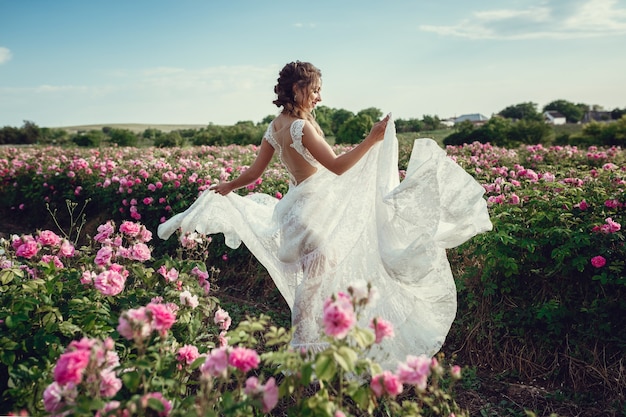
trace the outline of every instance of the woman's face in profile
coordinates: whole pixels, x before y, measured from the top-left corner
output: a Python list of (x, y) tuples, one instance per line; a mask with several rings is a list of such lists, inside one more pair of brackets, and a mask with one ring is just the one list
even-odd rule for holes
[(318, 103), (322, 101), (321, 92), (321, 80), (318, 80), (310, 85), (307, 89), (306, 98), (302, 102), (298, 103), (306, 112), (311, 112), (315, 107)]

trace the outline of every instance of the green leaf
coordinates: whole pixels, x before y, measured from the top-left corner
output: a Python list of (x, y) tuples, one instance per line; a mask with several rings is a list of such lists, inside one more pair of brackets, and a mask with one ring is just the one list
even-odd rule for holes
[(156, 411), (163, 412), (165, 409), (163, 402), (156, 398), (149, 398), (148, 401), (148, 407)]
[(126, 372), (121, 375), (121, 379), (130, 392), (136, 392), (139, 386), (141, 381), (139, 373), (136, 371), (129, 371), (131, 372)]
[(335, 376), (337, 369), (335, 361), (333, 359), (332, 355), (325, 353), (321, 353), (318, 357), (315, 364), (315, 373), (318, 379), (327, 381), (332, 379)]
[(355, 364), (358, 360), (358, 356), (356, 352), (352, 349), (346, 346), (341, 346), (337, 351), (333, 352), (333, 357), (337, 362), (344, 370), (349, 372), (353, 372), (355, 368)]

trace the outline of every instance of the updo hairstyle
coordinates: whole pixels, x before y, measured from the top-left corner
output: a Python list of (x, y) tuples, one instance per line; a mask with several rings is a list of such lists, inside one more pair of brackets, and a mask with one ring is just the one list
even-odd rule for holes
[(299, 90), (308, 91), (310, 86), (315, 83), (319, 83), (321, 79), (321, 71), (311, 63), (296, 61), (286, 64), (279, 73), (276, 86), (274, 87), (274, 91), (277, 95), (277, 99), (272, 102), (278, 107), (282, 107), (286, 113), (292, 116), (300, 118), (311, 119), (311, 115), (304, 114), (304, 111), (300, 108), (295, 100), (294, 89), (294, 85)]

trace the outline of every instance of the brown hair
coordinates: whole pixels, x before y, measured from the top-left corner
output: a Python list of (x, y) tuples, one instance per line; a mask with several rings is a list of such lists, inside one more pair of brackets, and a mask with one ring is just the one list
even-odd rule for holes
[(312, 114), (303, 111), (295, 100), (294, 87), (299, 90), (303, 90), (308, 91), (312, 85), (321, 82), (321, 71), (311, 63), (307, 62), (295, 61), (285, 65), (279, 73), (276, 86), (273, 88), (278, 97), (272, 102), (278, 107), (283, 107), (283, 111), (291, 116), (311, 121), (318, 131), (321, 131)]

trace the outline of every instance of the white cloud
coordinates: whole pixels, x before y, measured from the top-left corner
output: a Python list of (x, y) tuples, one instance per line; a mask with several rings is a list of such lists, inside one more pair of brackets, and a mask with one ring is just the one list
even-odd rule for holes
[[(618, 0), (585, 0), (578, 5), (572, 4), (567, 8), (554, 12), (555, 7), (551, 8), (549, 1), (540, 7), (529, 7), (525, 9), (499, 9), (478, 11), (454, 25), (437, 26), (433, 25), (421, 25), (420, 29), (427, 32), (432, 32), (444, 36), (452, 36), (473, 39), (496, 39), (511, 40), (534, 39), (571, 39), (622, 35), (626, 34), (626, 8), (620, 7)], [(571, 11), (567, 15), (564, 11)]]
[(7, 62), (12, 59), (12, 54), (10, 50), (8, 48), (0, 46), (0, 65), (1, 65)]

